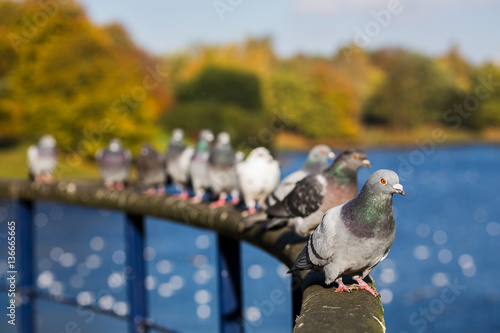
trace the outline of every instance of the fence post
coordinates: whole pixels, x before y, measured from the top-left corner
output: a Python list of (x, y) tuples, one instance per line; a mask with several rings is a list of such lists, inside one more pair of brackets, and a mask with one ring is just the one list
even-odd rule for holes
[[(21, 297), (21, 303), (19, 307), (20, 320), (16, 320), (19, 324), (20, 333), (34, 333), (34, 285), (33, 266), (34, 260), (33, 243), (34, 239), (33, 234), (33, 202), (25, 200), (18, 201), (19, 213), (19, 224), (15, 230), (18, 237), (18, 249), (19, 261), (13, 270), (19, 274), (19, 282), (18, 286)], [(12, 269), (9, 266), (9, 271)]]
[(218, 272), (219, 277), (220, 313), (221, 318), (220, 323), (221, 332), (226, 333), (243, 332), (242, 299), (242, 285), (240, 253), (240, 245), (239, 241), (218, 234), (217, 237), (219, 256)]
[(292, 274), (291, 277), (291, 285), (292, 291), (291, 289), (292, 307), (292, 329), (295, 325), (295, 321), (296, 319), (300, 314), (302, 304), (303, 296), (301, 285), (301, 281), (300, 280), (296, 275)]
[(128, 292), (128, 298), (130, 306), (129, 323), (129, 333), (142, 333), (147, 332), (147, 327), (145, 321), (147, 313), (146, 294), (144, 281), (145, 275), (145, 267), (143, 255), (145, 230), (144, 229), (144, 219), (143, 215), (126, 214), (125, 239), (125, 243), (127, 263), (127, 267), (125, 268)]

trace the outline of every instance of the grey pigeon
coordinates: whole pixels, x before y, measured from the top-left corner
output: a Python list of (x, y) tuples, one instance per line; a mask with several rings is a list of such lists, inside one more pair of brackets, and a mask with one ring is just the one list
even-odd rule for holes
[(57, 164), (57, 158), (56, 139), (51, 135), (44, 135), (38, 141), (37, 145), (32, 145), (28, 148), (27, 155), (29, 174), (31, 179), (38, 183), (45, 182), (52, 182), (52, 174)]
[(100, 172), (100, 173), (105, 185), (110, 189), (114, 189), (115, 188), (120, 190), (124, 188), (124, 184), (129, 174), (130, 167), (132, 162), (132, 153), (127, 149), (125, 149), (119, 139), (114, 138), (109, 142), (108, 146), (104, 149), (99, 150), (96, 154), (96, 159)]
[(267, 224), (266, 228), (268, 229), (287, 224), (292, 227), (297, 234), (301, 236), (307, 236), (321, 222), (321, 218), (327, 210), (355, 198), (358, 190), (357, 173), (361, 167), (372, 167), (365, 153), (361, 150), (346, 150), (336, 157), (332, 165), (320, 172), (311, 175), (298, 182), (295, 187), (283, 200), (268, 208), (266, 212), (271, 221)]
[(256, 204), (262, 205), (267, 197), (277, 186), (280, 178), (280, 170), (279, 163), (275, 160), (273, 158), (268, 150), (263, 147), (258, 147), (251, 151), (246, 160), (237, 164), (236, 169), (238, 177), (239, 187), (245, 203), (248, 208), (247, 214), (253, 214), (256, 210)]
[(328, 161), (336, 156), (327, 145), (317, 145), (311, 149), (302, 168), (290, 174), (282, 180), (276, 189), (270, 194), (266, 200), (266, 206), (273, 206), (278, 201), (282, 201), (294, 188), (299, 181), (311, 174), (319, 172), (328, 166)]
[(168, 148), (166, 155), (166, 170), (168, 175), (172, 180), (173, 182), (181, 191), (180, 197), (184, 199), (188, 197), (187, 187), (190, 180), (189, 169), (190, 163), (194, 154), (194, 151), (193, 147), (188, 147), (184, 142), (184, 132), (180, 129), (174, 129)]
[(237, 174), (236, 173), (237, 154), (231, 145), (229, 133), (222, 132), (217, 135), (215, 147), (211, 153), (209, 158), (208, 169), (208, 173), (212, 191), (219, 197), (218, 201), (211, 204), (211, 207), (219, 207), (224, 205), (228, 194), (231, 194), (233, 204), (237, 204), (239, 202)]
[(141, 148), (139, 154), (136, 159), (136, 164), (137, 174), (140, 186), (146, 188), (146, 194), (163, 193), (165, 189), (164, 187), (166, 178), (165, 169), (165, 157), (157, 152), (149, 143), (144, 143)]
[(193, 199), (194, 202), (201, 202), (206, 190), (210, 188), (210, 183), (208, 175), (208, 161), (210, 154), (210, 146), (214, 138), (213, 133), (209, 130), (202, 130), (200, 132), (194, 155), (191, 161), (189, 169), (190, 173), (191, 181), (195, 195)]
[(396, 229), (392, 206), (394, 193), (405, 195), (397, 174), (390, 170), (377, 170), (370, 176), (356, 198), (346, 203), (328, 210), (324, 216), (321, 223), (310, 237), (306, 246), (296, 260), (289, 273), (298, 270), (313, 269), (324, 273), (326, 285), (337, 280), (338, 286), (337, 291), (351, 291), (342, 283), (342, 275), (350, 276), (358, 283), (357, 287), (367, 290), (375, 296), (379, 295), (363, 280), (375, 266), (387, 256), (394, 240)]

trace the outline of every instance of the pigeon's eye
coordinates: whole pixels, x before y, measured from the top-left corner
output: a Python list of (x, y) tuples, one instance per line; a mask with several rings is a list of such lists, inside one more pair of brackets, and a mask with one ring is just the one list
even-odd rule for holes
[(325, 152), (322, 148), (319, 152), (321, 156), (322, 155), (326, 153)]
[(354, 154), (353, 157), (353, 158), (357, 160), (358, 158), (359, 160), (359, 155), (358, 154)]
[(386, 179), (382, 178), (380, 181), (381, 183), (385, 185), (387, 183)]

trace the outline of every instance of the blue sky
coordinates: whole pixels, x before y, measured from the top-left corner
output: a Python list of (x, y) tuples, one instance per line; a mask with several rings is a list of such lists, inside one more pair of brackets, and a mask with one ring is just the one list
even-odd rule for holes
[[(500, 60), (500, 19), (500, 0), (360, 0), (356, 1), (336, 0), (203, 0), (166, 1), (156, 0), (80, 0), (94, 21), (103, 24), (115, 21), (124, 24), (135, 41), (148, 51), (157, 54), (180, 51), (198, 43), (223, 43), (243, 40), (247, 36), (272, 36), (276, 50), (280, 56), (289, 56), (299, 52), (324, 55), (331, 54), (343, 45), (355, 40), (369, 48), (376, 48), (384, 46), (402, 46), (433, 55), (444, 53), (452, 43), (457, 43), (462, 53), (470, 60), (478, 63), (488, 59)], [(375, 20), (373, 13), (384, 13), (382, 24)]]

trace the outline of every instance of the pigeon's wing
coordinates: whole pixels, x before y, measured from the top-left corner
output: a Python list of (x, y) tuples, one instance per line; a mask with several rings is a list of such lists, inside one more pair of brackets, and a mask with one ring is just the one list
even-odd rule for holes
[(246, 161), (242, 161), (237, 163), (235, 168), (238, 176), (240, 178), (245, 174), (246, 168), (248, 162)]
[(316, 174), (307, 177), (297, 183), (294, 189), (284, 198), (282, 202), (278, 202), (274, 206), (270, 207), (267, 211), (270, 216), (283, 217), (306, 217), (318, 210), (321, 206), (326, 188), (326, 182), (321, 174)]
[(318, 264), (322, 261), (327, 260), (340, 248), (344, 246), (345, 240), (350, 236), (339, 231), (346, 229), (339, 227), (339, 224), (343, 224), (343, 222), (340, 214), (342, 205), (329, 209), (324, 215), (320, 224), (316, 228), (310, 238), (307, 246), (310, 248), (311, 259), (314, 264)]
[(38, 155), (36, 146), (32, 145), (28, 148), (27, 154), (27, 158), (28, 166), (30, 169), (36, 164), (36, 160)]
[(125, 159), (125, 163), (123, 163), (127, 166), (129, 166), (132, 162), (133, 158), (132, 154), (130, 150), (126, 150), (124, 151)]
[(270, 169), (271, 173), (271, 178), (272, 180), (269, 185), (270, 185), (270, 187), (271, 191), (275, 189), (279, 183), (279, 182), (281, 175), (281, 170), (278, 162), (276, 161), (272, 161)]
[(288, 224), (288, 219), (286, 218), (272, 218), (272, 219), (266, 222), (264, 227), (266, 231), (267, 230), (276, 229), (284, 227)]
[(244, 218), (242, 221), (244, 224), (244, 230), (242, 231), (246, 231), (255, 225), (266, 221), (267, 219), (267, 214), (263, 211), (259, 211), (255, 213)]
[(100, 149), (96, 152), (95, 157), (96, 160), (99, 164), (102, 160), (103, 152), (103, 149)]

